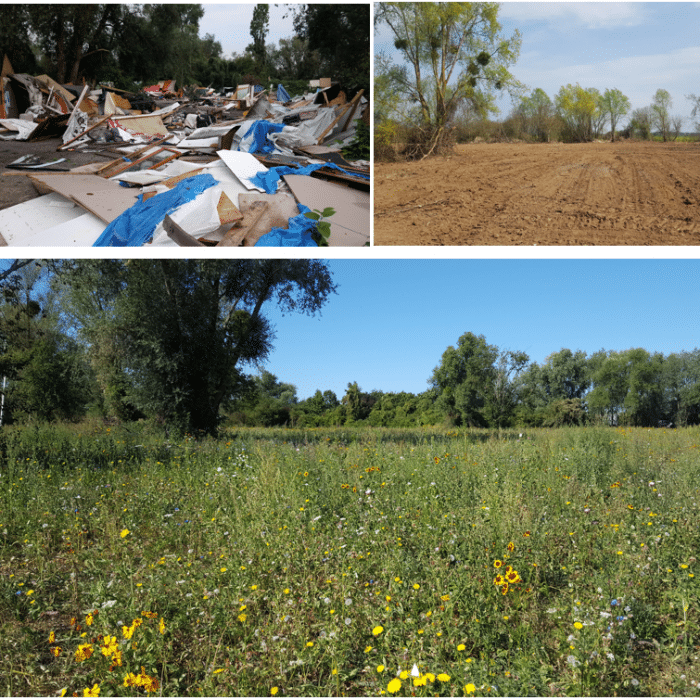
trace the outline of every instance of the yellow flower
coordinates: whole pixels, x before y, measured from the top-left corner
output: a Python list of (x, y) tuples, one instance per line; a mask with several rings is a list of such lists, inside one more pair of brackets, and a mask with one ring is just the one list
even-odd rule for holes
[(75, 661), (80, 662), (84, 661), (90, 658), (93, 653), (93, 649), (92, 645), (88, 643), (89, 644), (83, 644), (79, 646), (75, 653)]
[(334, 668), (331, 672), (332, 675), (337, 675), (338, 673), (338, 672), (337, 668)]
[(165, 626), (164, 619), (161, 617), (159, 624), (159, 631), (161, 635), (164, 635), (165, 633)]
[(461, 644), (457, 646), (457, 650), (460, 651), (464, 651), (466, 647), (465, 646), (464, 644)]
[(91, 626), (92, 625), (94, 620), (94, 616), (92, 614), (88, 614), (86, 617), (86, 622), (87, 626)]
[(442, 682), (448, 682), (451, 678), (448, 674), (442, 673), (437, 676), (438, 680)]
[(49, 643), (52, 644), (55, 642), (55, 632), (53, 631), (51, 631), (49, 635)]
[(276, 687), (272, 687), (270, 691), (271, 696), (275, 696), (278, 692), (278, 687), (274, 686)]
[(125, 528), (120, 532), (120, 536), (122, 539), (127, 537), (128, 534), (130, 534), (130, 532), (129, 530)]
[(468, 694), (472, 694), (475, 693), (476, 688), (474, 684), (473, 683), (469, 683), (464, 686), (464, 692)]
[(581, 623), (577, 621), (577, 622), (574, 623), (574, 627), (578, 630), (582, 629), (583, 626), (582, 623)]
[(382, 673), (385, 669), (384, 665), (379, 665), (377, 668), (377, 672), (380, 673)]
[(408, 671), (404, 670), (399, 674), (399, 678), (402, 680), (406, 680), (408, 677)]
[(416, 583), (416, 584), (413, 585), (413, 587), (415, 590), (419, 590), (420, 589), (420, 585)]
[(376, 636), (380, 635), (383, 631), (384, 628), (381, 626), (377, 626), (372, 630), (372, 634), (375, 636)]
[(388, 693), (397, 693), (401, 688), (401, 683), (398, 678), (394, 678), (388, 683), (387, 688)]
[(92, 688), (85, 688), (83, 692), (83, 697), (99, 697), (100, 689), (99, 684), (95, 683)]
[(243, 623), (244, 622), (246, 621), (247, 617), (248, 616), (244, 613), (243, 613), (238, 616), (238, 620)]
[(60, 654), (62, 650), (62, 648), (60, 647), (52, 647), (51, 646), (50, 651), (55, 657), (58, 657)]
[(427, 685), (426, 684), (426, 675), (422, 675), (417, 678), (413, 678), (413, 684), (415, 687), (419, 687)]
[(496, 568), (500, 568), (503, 564), (504, 563), (500, 560), (496, 559), (494, 562), (494, 567)]
[(314, 642), (310, 641), (308, 642), (307, 642), (306, 646), (309, 647), (309, 648), (314, 646)]

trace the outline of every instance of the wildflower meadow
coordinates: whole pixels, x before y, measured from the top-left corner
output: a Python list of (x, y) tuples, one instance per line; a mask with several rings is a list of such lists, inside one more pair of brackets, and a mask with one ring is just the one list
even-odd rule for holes
[(588, 428), (511, 431), (415, 429), (236, 429), (213, 439), (171, 441), (146, 431), (86, 423), (4, 429), (0, 434), (0, 691), (7, 695), (128, 696), (434, 696), (697, 695), (700, 682), (698, 592), (699, 430)]

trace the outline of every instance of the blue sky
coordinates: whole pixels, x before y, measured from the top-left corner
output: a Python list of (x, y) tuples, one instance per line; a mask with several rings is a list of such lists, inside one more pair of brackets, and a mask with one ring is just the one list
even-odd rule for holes
[[(579, 83), (583, 87), (593, 87), (603, 92), (607, 88), (618, 88), (629, 98), (633, 109), (650, 105), (657, 88), (667, 89), (672, 99), (671, 114), (685, 117), (684, 130), (691, 131), (692, 103), (685, 99), (686, 94), (700, 94), (700, 3), (643, 2), (637, 3), (596, 2), (592, 3), (526, 2), (502, 2), (499, 15), (505, 36), (511, 36), (516, 28), (522, 33), (522, 45), (519, 61), (510, 69), (514, 76), (526, 84), (530, 90), (541, 87), (552, 99), (562, 85)], [(393, 36), (384, 25), (375, 36), (375, 52), (393, 50)], [(504, 117), (511, 111), (510, 98), (506, 96), (498, 102)]]
[(331, 389), (341, 399), (349, 382), (357, 381), (362, 390), (423, 392), (445, 349), (466, 332), (485, 336), (487, 342), (503, 350), (523, 351), (540, 364), (548, 355), (563, 348), (591, 353), (601, 349), (624, 350), (635, 346), (666, 354), (700, 347), (700, 314), (696, 311), (700, 292), (700, 260), (453, 260), (378, 259), (372, 260), (332, 260), (328, 262), (338, 289), (324, 308), (321, 317), (283, 316), (268, 307), (269, 316), (276, 328), (277, 338), (265, 368), (282, 380), (296, 385), (299, 399), (313, 395), (316, 389)]

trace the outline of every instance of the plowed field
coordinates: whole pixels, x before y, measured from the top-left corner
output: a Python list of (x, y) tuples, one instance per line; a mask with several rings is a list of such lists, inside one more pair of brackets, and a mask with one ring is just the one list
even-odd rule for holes
[(580, 144), (458, 144), (453, 155), (405, 163), (375, 163), (375, 194), (374, 245), (700, 245), (700, 144), (619, 142)]

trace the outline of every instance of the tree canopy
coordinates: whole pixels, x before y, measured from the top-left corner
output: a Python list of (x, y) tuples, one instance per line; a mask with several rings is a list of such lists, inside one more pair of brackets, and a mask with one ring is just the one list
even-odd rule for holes
[(459, 108), (467, 103), (483, 114), (494, 110), (492, 99), (494, 92), (505, 89), (515, 92), (523, 87), (507, 70), (518, 58), (521, 42), (518, 30), (509, 39), (501, 36), (497, 3), (407, 3), (389, 2), (379, 4), (376, 11), (377, 22), (387, 24), (394, 36), (394, 45), (407, 65), (388, 66), (385, 75), (389, 76), (392, 87), (407, 104), (416, 105), (416, 122), (425, 132), (422, 156), (432, 153), (441, 141)]

